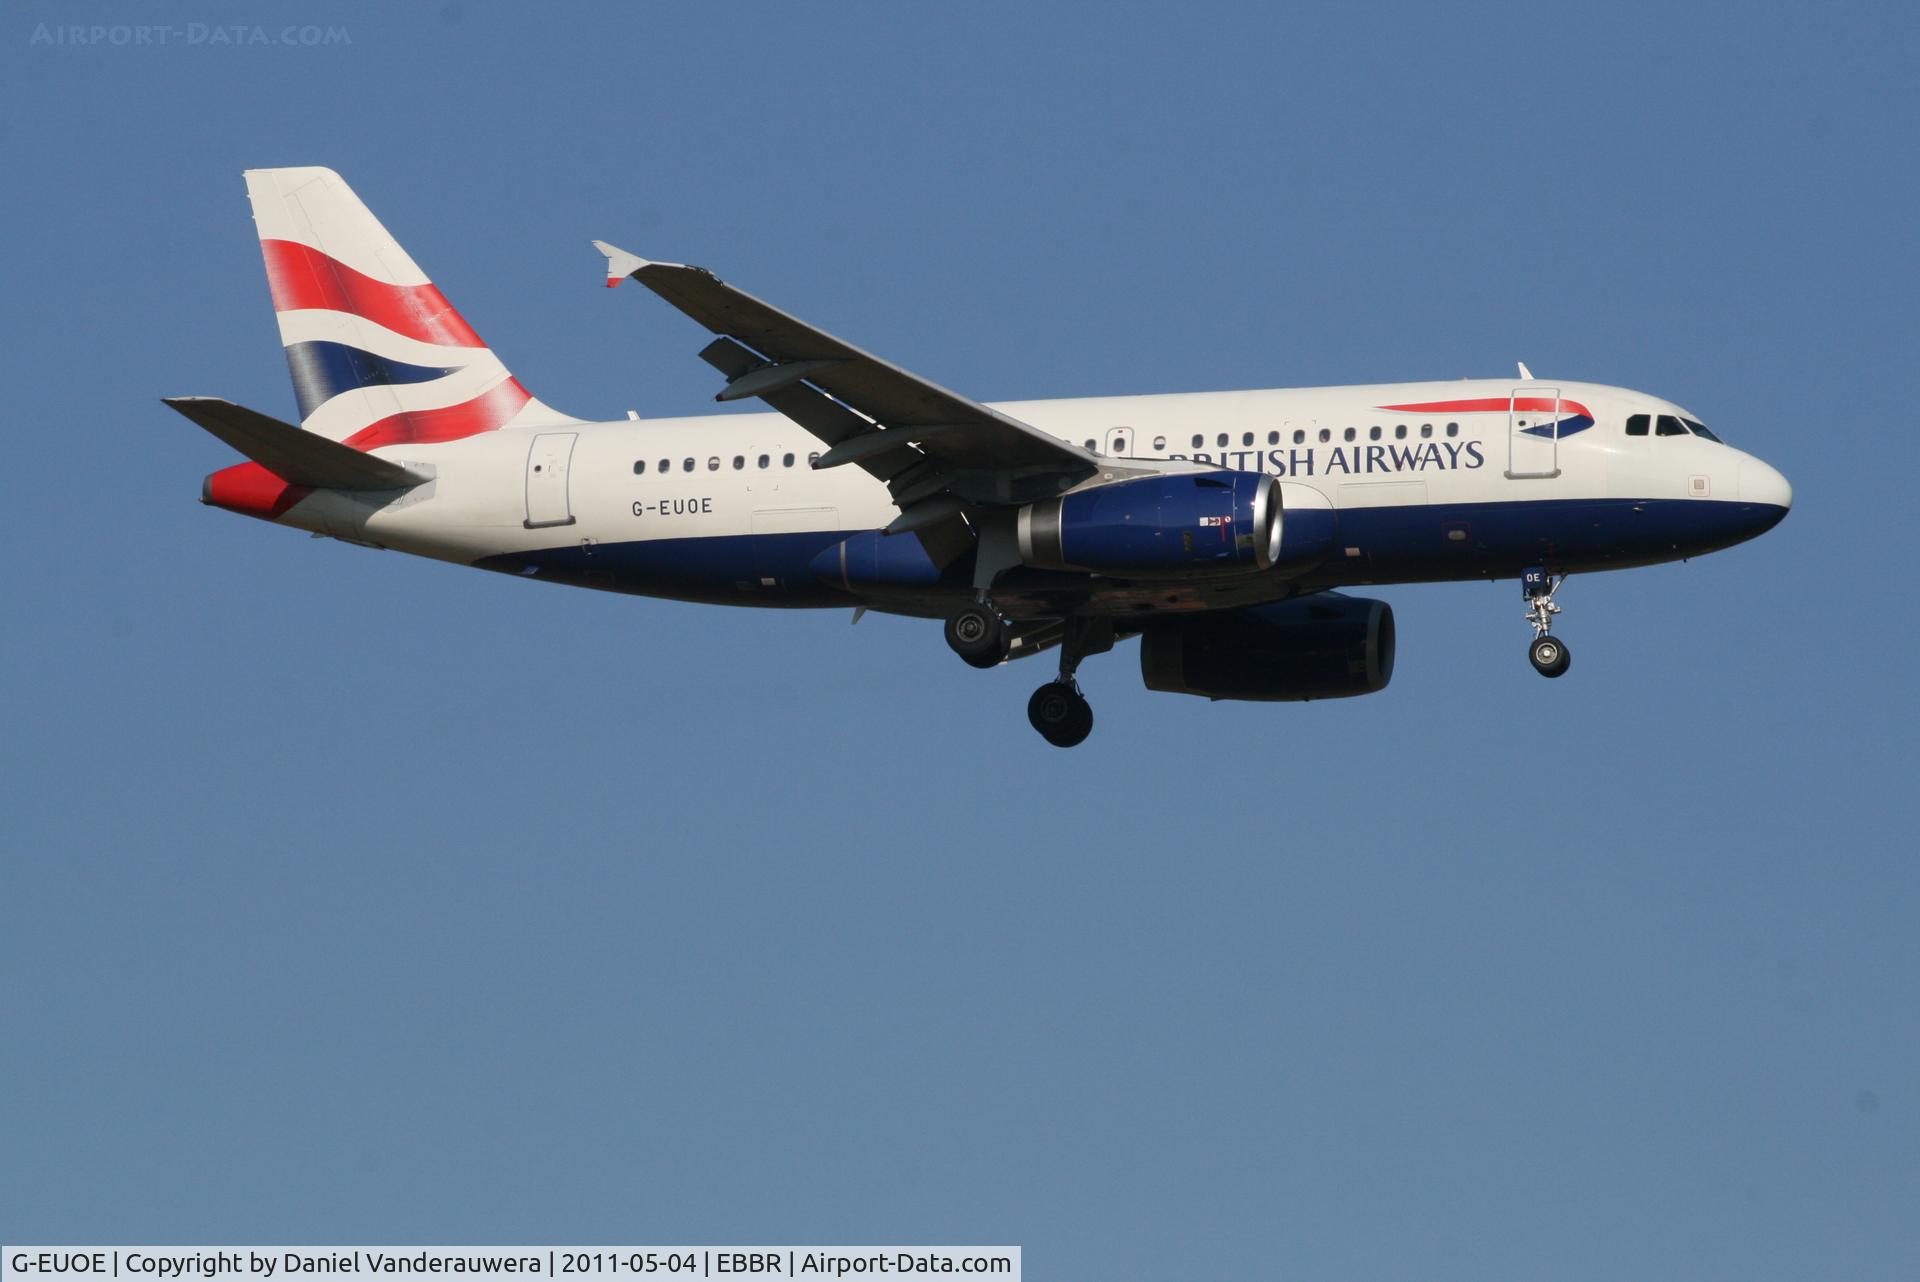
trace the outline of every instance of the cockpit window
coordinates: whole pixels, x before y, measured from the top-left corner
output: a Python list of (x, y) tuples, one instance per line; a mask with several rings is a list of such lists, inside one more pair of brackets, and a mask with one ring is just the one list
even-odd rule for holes
[(1669, 415), (1659, 415), (1657, 422), (1657, 436), (1684, 436), (1689, 434), (1687, 429), (1677, 417)]
[(1626, 421), (1625, 434), (1629, 436), (1644, 436), (1648, 434), (1651, 419), (1650, 415), (1643, 414), (1630, 415)]
[(1713, 442), (1721, 443), (1719, 438), (1702, 424), (1692, 419), (1682, 419), (1683, 423), (1696, 435)]

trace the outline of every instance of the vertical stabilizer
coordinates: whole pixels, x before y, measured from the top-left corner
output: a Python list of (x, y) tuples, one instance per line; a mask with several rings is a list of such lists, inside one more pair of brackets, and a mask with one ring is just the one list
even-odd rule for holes
[(336, 172), (324, 167), (248, 170), (248, 191), (303, 428), (360, 449), (449, 441), (506, 426), (575, 422), (533, 399)]

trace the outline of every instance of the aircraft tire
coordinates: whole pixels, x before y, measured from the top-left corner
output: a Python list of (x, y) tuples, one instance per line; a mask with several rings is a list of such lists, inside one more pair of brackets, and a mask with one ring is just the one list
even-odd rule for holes
[(1038, 688), (1030, 698), (1028, 710), (1030, 723), (1053, 746), (1065, 748), (1076, 746), (1090, 735), (1094, 719), (1090, 703), (1071, 685), (1064, 682), (1052, 682)]
[(1008, 650), (1007, 630), (1003, 620), (992, 610), (977, 604), (963, 608), (945, 622), (945, 637), (948, 644), (964, 661), (978, 668), (990, 668), (1004, 661)]
[(1570, 666), (1570, 650), (1563, 641), (1550, 635), (1536, 637), (1529, 650), (1529, 659), (1536, 671), (1545, 677), (1557, 678), (1566, 672)]

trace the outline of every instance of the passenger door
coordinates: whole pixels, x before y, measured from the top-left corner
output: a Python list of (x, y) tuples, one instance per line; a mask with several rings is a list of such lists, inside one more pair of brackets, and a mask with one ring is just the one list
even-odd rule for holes
[(1536, 387), (1512, 388), (1509, 405), (1509, 464), (1505, 474), (1508, 479), (1544, 479), (1559, 475), (1557, 456), (1558, 421), (1560, 416), (1560, 397), (1558, 388)]
[(576, 433), (547, 433), (534, 436), (528, 455), (526, 475), (526, 529), (570, 525), (575, 521), (570, 509), (569, 478), (570, 459), (577, 437)]

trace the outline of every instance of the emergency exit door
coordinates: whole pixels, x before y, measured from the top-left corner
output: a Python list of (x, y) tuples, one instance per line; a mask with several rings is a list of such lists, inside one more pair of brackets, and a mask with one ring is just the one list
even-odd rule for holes
[(548, 433), (535, 436), (528, 455), (526, 477), (526, 528), (537, 528), (569, 525), (575, 521), (570, 509), (569, 476), (570, 459), (577, 437), (577, 433)]

